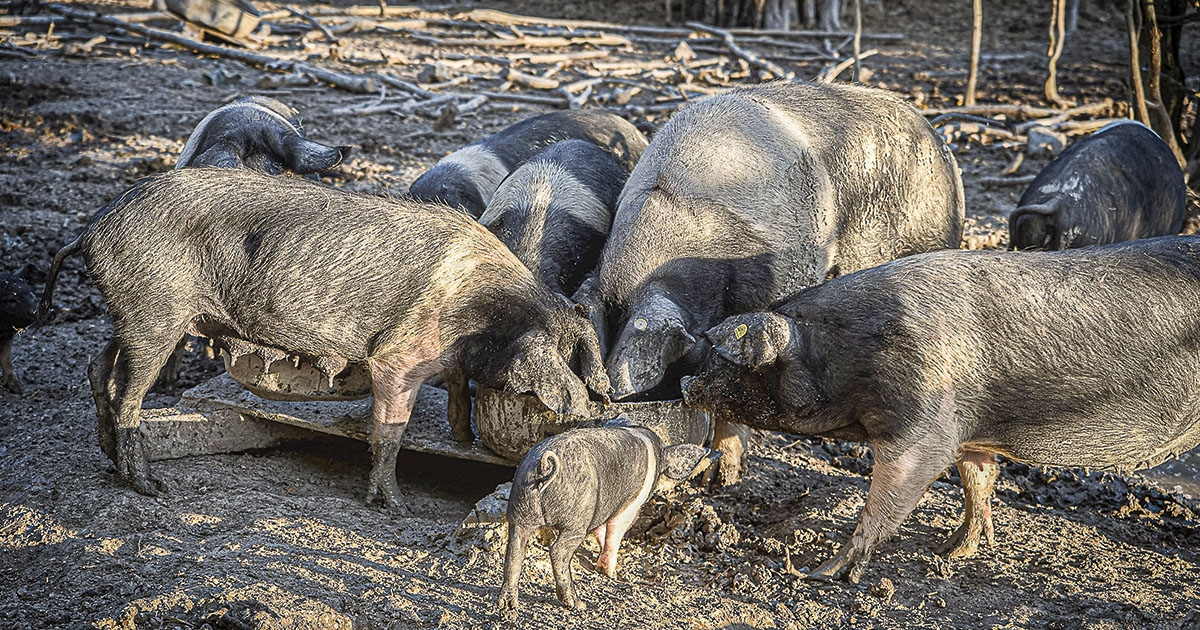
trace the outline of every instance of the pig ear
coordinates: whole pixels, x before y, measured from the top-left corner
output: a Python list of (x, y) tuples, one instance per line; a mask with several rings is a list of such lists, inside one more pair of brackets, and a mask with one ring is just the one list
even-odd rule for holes
[(1017, 242), (1025, 243), (1028, 247), (1041, 248), (1049, 246), (1054, 238), (1057, 225), (1058, 200), (1055, 199), (1046, 204), (1022, 206), (1013, 211), (1009, 218), (1011, 247), (1015, 249)]
[(664, 448), (662, 453), (663, 461), (662, 474), (675, 481), (683, 481), (707, 469), (711, 463), (720, 457), (722, 453), (704, 447), (692, 444), (680, 444)]
[(688, 332), (681, 322), (675, 321), (669, 322), (671, 338), (679, 345), (678, 356), (683, 356), (690, 352), (696, 343), (696, 339)]
[(294, 135), (295, 140), (292, 149), (291, 159), (292, 165), (291, 170), (298, 174), (309, 174), (324, 171), (335, 167), (343, 161), (350, 153), (352, 147), (344, 146), (333, 147)]
[(512, 393), (533, 393), (548, 408), (558, 413), (579, 416), (589, 416), (589, 399), (586, 388), (544, 335), (537, 335), (530, 333), (519, 339), (514, 357), (504, 375), (506, 387)]
[(222, 145), (216, 145), (207, 150), (184, 166), (207, 166), (225, 168), (240, 168), (245, 165), (240, 155), (234, 151)]
[(703, 334), (713, 345), (714, 350), (723, 358), (736, 364), (752, 368), (773, 364), (787, 346), (791, 343), (789, 326), (782, 316), (772, 313), (749, 313), (728, 318), (722, 323)]
[(582, 319), (578, 321), (579, 335), (575, 348), (575, 355), (578, 360), (581, 375), (588, 388), (608, 401), (613, 389), (603, 363), (603, 358), (597, 337), (589, 321)]
[(602, 359), (608, 348), (608, 335), (607, 318), (602, 300), (594, 275), (588, 277), (572, 297), (578, 313), (581, 308), (584, 315), (592, 325), (592, 329), (595, 334)]

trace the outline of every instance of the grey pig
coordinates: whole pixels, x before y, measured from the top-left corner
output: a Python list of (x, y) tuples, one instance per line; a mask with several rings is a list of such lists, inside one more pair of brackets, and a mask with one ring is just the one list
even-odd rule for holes
[(558, 532), (550, 551), (558, 600), (568, 607), (581, 610), (587, 606), (576, 596), (571, 574), (570, 561), (588, 533), (594, 534), (602, 547), (595, 568), (609, 577), (615, 577), (619, 545), (638, 512), (655, 489), (665, 489), (702, 472), (721, 453), (689, 443), (664, 447), (654, 431), (631, 423), (623, 416), (598, 428), (578, 428), (546, 439), (530, 450), (522, 460), (514, 477), (507, 512), (509, 535), (505, 558), (505, 574), (498, 601), (499, 608), (518, 608), (518, 585), (528, 537), (545, 526)]
[[(694, 338), (732, 314), (766, 308), (770, 303), (832, 277), (875, 266), (905, 255), (959, 246), (964, 218), (963, 190), (955, 159), (920, 113), (892, 93), (858, 86), (778, 82), (733, 90), (689, 104), (673, 116), (656, 134), (626, 183), (596, 275), (573, 297), (588, 309), (606, 354), (606, 367), (617, 399), (643, 393), (656, 397), (677, 397), (679, 377), (699, 369), (705, 349)], [(744, 443), (743, 432), (716, 417), (714, 446), (725, 453), (720, 466), (724, 482), (736, 481)]]
[(865, 506), (852, 538), (811, 576), (833, 578), (847, 570), (851, 582), (861, 579), (875, 546), (895, 532), (942, 469), (956, 463), (964, 488), (965, 520), (941, 549), (956, 558), (975, 554), (981, 537), (994, 543), (990, 501), (999, 471), (994, 454), (1029, 463), (1126, 471), (1152, 466), (1200, 445), (1200, 327), (1200, 238), (1165, 237), (1083, 249), (1035, 253), (951, 250), (906, 258), (802, 291), (770, 311), (733, 316), (706, 333), (717, 354), (712, 368), (683, 384), (688, 403), (763, 429), (872, 442), (875, 462)]
[(21, 383), (11, 362), (11, 350), (14, 337), (21, 330), (35, 323), (37, 316), (37, 297), (28, 283), (35, 271), (31, 264), (27, 266), (17, 273), (0, 273), (0, 371), (5, 389), (14, 394), (22, 393)]
[(409, 193), (415, 199), (441, 203), (464, 210), (476, 218), (483, 213), (501, 182), (520, 165), (550, 145), (568, 139), (585, 140), (610, 153), (628, 170), (632, 169), (647, 145), (646, 137), (628, 121), (609, 111), (600, 109), (583, 109), (549, 113), (524, 120), (448, 155), (412, 183)]
[(373, 383), (372, 467), (367, 500), (380, 495), (390, 507), (402, 510), (395, 474), (397, 452), (421, 382), (438, 373), (463, 375), (451, 380), (451, 408), (466, 394), (465, 379), (512, 392), (532, 392), (553, 411), (587, 416), (588, 391), (569, 365), (578, 364), (592, 390), (603, 395), (608, 388), (592, 326), (574, 306), (539, 283), (503, 245), (469, 216), (442, 206), (347, 193), (298, 178), (268, 176), (246, 169), (188, 168), (144, 179), (100, 210), (81, 236), (82, 251), (91, 276), (103, 295), (113, 321), (113, 337), (89, 368), (103, 451), (116, 463), (119, 474), (143, 494), (157, 495), (162, 485), (151, 476), (139, 427), (142, 399), (176, 342), (185, 332), (209, 338), (232, 358), (253, 353), (265, 362), (302, 359), (332, 378), (353, 362), (367, 364)]
[(1187, 194), (1183, 173), (1171, 150), (1153, 130), (1135, 121), (1118, 121), (1073, 144), (1042, 169), (1024, 193), (1009, 219), (1011, 249), (1068, 249), (1152, 237), (1179, 234), (1185, 217)]
[(510, 174), (500, 185), (479, 221), (490, 230), (551, 289), (563, 295), (571, 295), (594, 268), (607, 237), (618, 197), (630, 171), (609, 153), (583, 140), (566, 140), (549, 146)]

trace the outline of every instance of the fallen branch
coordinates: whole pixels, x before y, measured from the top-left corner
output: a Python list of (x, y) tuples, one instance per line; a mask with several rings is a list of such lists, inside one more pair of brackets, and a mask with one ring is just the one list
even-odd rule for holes
[(1022, 133), (1035, 126), (1042, 126), (1051, 127), (1075, 117), (1087, 115), (1094, 115), (1112, 111), (1113, 101), (1107, 98), (1102, 101), (1095, 103), (1081, 105), (1064, 110), (1060, 110), (1057, 115), (1027, 121), (1017, 126), (1016, 130)]
[(205, 54), (215, 55), (238, 60), (253, 65), (275, 70), (282, 70), (307, 74), (315, 79), (349, 91), (360, 93), (374, 93), (379, 90), (378, 77), (373, 75), (352, 75), (332, 71), (303, 62), (254, 53), (247, 51), (203, 43), (175, 33), (126, 22), (120, 19), (89, 11), (81, 11), (57, 4), (44, 4), (45, 9), (76, 21), (102, 24), (123, 29), (155, 40), (169, 42)]
[(777, 79), (791, 79), (795, 73), (789, 73), (776, 64), (754, 53), (742, 49), (736, 42), (731, 32), (695, 22), (688, 22), (687, 26), (696, 30), (708, 33), (720, 37), (729, 51), (752, 66), (767, 71)]
[(410, 33), (413, 38), (435, 45), (442, 46), (504, 47), (555, 48), (577, 45), (614, 46), (631, 47), (632, 43), (626, 38), (614, 35), (603, 35), (588, 37), (548, 37), (528, 36), (509, 39), (492, 38), (486, 39), (456, 38), (440, 38)]
[(285, 9), (292, 15), (301, 18), (323, 34), (328, 41), (336, 43), (340, 41), (329, 28), (315, 18), (290, 6)]
[(1018, 177), (982, 177), (977, 180), (980, 184), (986, 187), (998, 187), (1027, 185), (1032, 183), (1037, 175), (1027, 175)]
[(524, 73), (514, 69), (510, 68), (503, 75), (504, 79), (513, 83), (513, 84), (535, 89), (546, 90), (552, 90), (558, 88), (560, 84), (559, 81), (535, 75)]
[(853, 57), (846, 59), (831, 67), (827, 67), (817, 78), (817, 82), (830, 83), (836, 80), (839, 75), (848, 68), (857, 62), (877, 54), (881, 51), (875, 49), (871, 49), (860, 54), (857, 58)]
[[(1012, 104), (989, 104), (985, 105), (966, 106), (943, 108), (931, 108), (922, 110), (922, 114), (928, 117), (951, 113), (958, 113), (981, 116), (1004, 116), (1024, 119), (1054, 117), (1075, 112), (1085, 108), (1097, 107), (1099, 104), (1082, 105), (1065, 110)], [(1107, 99), (1104, 103), (1111, 105), (1111, 101)]]

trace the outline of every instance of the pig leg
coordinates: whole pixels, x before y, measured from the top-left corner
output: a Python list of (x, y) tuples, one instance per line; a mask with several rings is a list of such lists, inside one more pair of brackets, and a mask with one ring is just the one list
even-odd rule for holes
[(637, 514), (640, 504), (634, 504), (599, 528), (603, 530), (604, 536), (601, 547), (601, 551), (596, 564), (596, 569), (608, 577), (615, 579), (618, 566), (617, 555), (624, 536), (632, 524)]
[(956, 463), (963, 486), (964, 496), (964, 522), (937, 551), (943, 554), (948, 553), (950, 558), (963, 558), (973, 556), (977, 551), (981, 536), (985, 536), (988, 546), (995, 546), (991, 507), (991, 500), (1000, 469), (992, 452), (965, 450)]
[(448, 419), (454, 439), (459, 442), (473, 442), (475, 437), (471, 427), (471, 396), (468, 385), (468, 380), (464, 372), (458, 368), (454, 368), (443, 373), (448, 393), (447, 411)]
[(743, 424), (726, 421), (720, 418), (714, 418), (713, 450), (719, 450), (722, 454), (718, 467), (710, 473), (706, 471), (707, 476), (715, 473), (716, 485), (723, 486), (731, 485), (738, 482), (745, 464), (749, 434), (749, 427)]
[(560, 530), (556, 539), (550, 548), (551, 562), (556, 585), (556, 593), (559, 601), (568, 607), (578, 610), (586, 609), (586, 604), (578, 599), (574, 588), (571, 571), (571, 561), (587, 534), (586, 530), (580, 531)]
[(518, 609), (519, 580), (526, 552), (525, 548), (531, 532), (517, 527), (510, 521), (509, 526), (509, 537), (506, 549), (504, 575), (498, 602), (498, 608), (514, 610)]
[(857, 527), (851, 538), (834, 557), (808, 575), (813, 578), (834, 579), (849, 566), (849, 581), (859, 583), (876, 545), (894, 533), (941, 471), (954, 461), (953, 454), (945, 453), (944, 444), (950, 439), (932, 430), (929, 435), (897, 456), (881, 448), (876, 447), (876, 460), (867, 499)]
[(170, 392), (177, 383), (179, 378), (184, 353), (187, 340), (186, 336), (179, 340), (159, 374), (155, 386), (156, 391)]
[(117, 413), (116, 432), (116, 464), (118, 473), (132, 485), (141, 494), (156, 496), (166, 489), (164, 484), (152, 476), (145, 450), (144, 437), (140, 430), (141, 408), (144, 397), (154, 382), (160, 369), (173, 349), (177, 337), (173, 336), (157, 344), (141, 339), (137, 345), (125, 343), (119, 347), (112, 375), (115, 386), (115, 404)]
[(0, 342), (0, 369), (3, 375), (3, 384), (8, 391), (14, 394), (18, 394), (22, 393), (21, 385), (11, 362), (12, 337)]
[(117, 463), (116, 444), (116, 423), (111, 388), (111, 374), (118, 355), (118, 346), (115, 340), (110, 340), (103, 350), (89, 365), (88, 375), (97, 410), (99, 443), (103, 452), (115, 464)]
[(604, 572), (602, 563), (605, 555), (606, 536), (609, 523), (605, 522), (590, 532), (595, 538), (599, 547), (599, 552), (595, 567), (598, 572)]
[(372, 380), (373, 410), (373, 428), (371, 436), (372, 466), (367, 496), (368, 504), (380, 495), (389, 507), (402, 513), (407, 511), (401, 502), (396, 476), (396, 464), (401, 439), (407, 426), (421, 383), (442, 369), (433, 362), (419, 363), (404, 352), (387, 357), (370, 359), (368, 363)]

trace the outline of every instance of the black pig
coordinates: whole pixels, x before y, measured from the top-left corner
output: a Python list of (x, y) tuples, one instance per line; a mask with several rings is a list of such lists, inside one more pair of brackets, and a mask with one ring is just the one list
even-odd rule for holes
[(194, 129), (178, 159), (175, 169), (195, 166), (244, 167), (276, 175), (288, 171), (301, 175), (317, 173), (337, 166), (349, 153), (350, 147), (332, 147), (308, 139), (298, 118), (298, 112), (278, 100), (261, 96), (246, 96), (213, 110)]
[(594, 268), (609, 231), (617, 200), (629, 172), (609, 153), (586, 141), (568, 140), (550, 145), (507, 177), (498, 188), (479, 221), (491, 231), (550, 288), (564, 295), (571, 295)]
[[(607, 351), (606, 365), (617, 399), (647, 392), (653, 396), (677, 395), (678, 377), (699, 367), (703, 349), (694, 337), (731, 314), (765, 308), (776, 300), (837, 275), (868, 268), (905, 255), (960, 245), (964, 212), (962, 186), (954, 158), (919, 112), (889, 92), (855, 86), (779, 82), (734, 90), (693, 103), (674, 115), (657, 133), (625, 185), (596, 277), (574, 296), (589, 312), (604, 349), (613, 330), (615, 341)], [(739, 432), (717, 417), (717, 447), (725, 453), (720, 468), (725, 481), (734, 481), (742, 458)]]
[(410, 187), (410, 195), (419, 200), (439, 202), (462, 209), (477, 218), (482, 214), (502, 181), (522, 163), (552, 144), (569, 139), (585, 140), (609, 152), (627, 170), (631, 170), (647, 145), (646, 137), (628, 121), (606, 110), (588, 109), (554, 112), (527, 119), (456, 151), (443, 158), (431, 169), (419, 177)]
[(514, 477), (507, 512), (509, 536), (505, 560), (505, 574), (498, 602), (500, 608), (517, 609), (519, 580), (528, 538), (541, 527), (557, 530), (557, 537), (550, 550), (558, 600), (570, 608), (583, 609), (586, 605), (576, 596), (571, 575), (570, 561), (590, 531), (602, 546), (595, 568), (611, 578), (617, 571), (617, 553), (623, 537), (653, 490), (672, 486), (702, 471), (721, 454), (689, 443), (664, 447), (658, 435), (651, 430), (631, 423), (623, 416), (599, 428), (576, 429), (545, 439), (525, 455)]
[(1186, 210), (1186, 187), (1183, 174), (1171, 150), (1154, 131), (1135, 121), (1122, 121), (1107, 125), (1086, 139), (1076, 142), (1043, 168), (1022, 196), (1009, 219), (1011, 249), (1067, 249), (1180, 233)]
[(489, 387), (535, 393), (551, 410), (587, 415), (588, 391), (568, 365), (578, 362), (590, 387), (601, 394), (608, 389), (594, 333), (580, 311), (541, 285), (508, 250), (474, 220), (447, 207), (346, 193), (298, 178), (276, 178), (245, 169), (182, 169), (143, 180), (98, 211), (80, 239), (83, 255), (113, 319), (114, 337), (88, 369), (98, 412), (102, 448), (117, 465), (118, 472), (140, 492), (153, 495), (162, 487), (150, 474), (139, 429), (142, 398), (177, 341), (185, 332), (207, 337), (233, 357), (254, 352), (267, 364), (284, 359), (303, 360), (333, 377), (353, 362), (367, 364), (373, 381), (372, 469), (367, 498), (381, 494), (390, 507), (401, 508), (395, 474), (398, 447), (421, 381), (444, 371), (459, 372)]
[(733, 316), (707, 332), (717, 355), (714, 368), (684, 383), (684, 395), (690, 403), (762, 429), (872, 442), (875, 463), (865, 507), (852, 539), (811, 575), (834, 578), (848, 568), (850, 580), (858, 582), (876, 545), (896, 531), (941, 470), (956, 462), (964, 485), (965, 520), (943, 548), (953, 556), (972, 556), (982, 537), (993, 540), (990, 502), (998, 470), (994, 454), (1038, 464), (1128, 470), (1152, 466), (1200, 444), (1200, 272), (1200, 238), (1166, 237), (1084, 249), (1039, 253), (946, 251), (915, 256), (839, 278), (799, 293), (771, 311)]
[(34, 270), (30, 265), (16, 273), (0, 273), (0, 371), (5, 389), (14, 394), (22, 394), (22, 386), (11, 362), (11, 350), (14, 337), (21, 330), (35, 323), (37, 316), (37, 298), (29, 284)]

